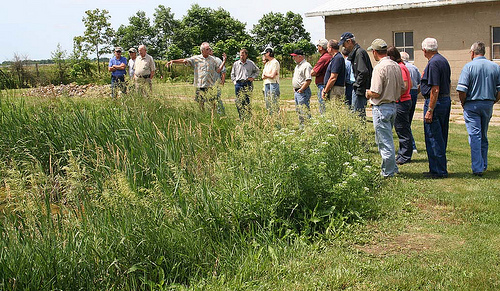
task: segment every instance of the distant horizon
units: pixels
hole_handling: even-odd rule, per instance
[[[73,37],[83,35],[85,27],[82,21],[86,10],[105,9],[109,11],[111,27],[116,31],[120,25],[129,25],[128,18],[143,10],[148,18],[153,19],[154,9],[161,5],[171,8],[175,19],[181,19],[196,1],[177,2],[169,3],[159,0],[143,0],[139,6],[135,0],[86,0],[53,0],[50,9],[47,9],[47,4],[39,1],[28,0],[26,1],[8,1],[4,6],[7,12],[2,18],[0,28],[0,33],[6,37],[0,39],[0,63],[13,60],[15,54],[25,56],[34,61],[49,60],[59,44],[69,57],[73,49]],[[305,13],[326,2],[318,0],[308,1],[307,6],[296,0],[288,1],[284,0],[270,1],[259,0],[248,2],[225,0],[217,0],[201,4],[197,3],[202,7],[209,7],[215,9],[222,8],[230,13],[232,17],[246,24],[246,29],[248,33],[263,15],[272,12],[285,13],[289,11],[300,14],[303,18],[304,28],[310,33],[312,44],[325,36],[325,26],[322,17],[305,17]],[[21,12],[23,17],[19,17]]]

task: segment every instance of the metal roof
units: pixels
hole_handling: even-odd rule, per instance
[[[432,1],[418,0],[380,0],[376,1],[370,0],[358,0],[354,1],[342,0],[331,0],[304,14],[306,17],[327,16],[338,15],[355,14],[371,12],[376,12],[396,10],[405,9],[434,7],[450,5],[484,2],[495,2],[500,0],[436,0]]]

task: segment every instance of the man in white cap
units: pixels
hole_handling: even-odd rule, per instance
[[[405,90],[405,86],[402,75],[401,69],[397,63],[387,56],[387,45],[385,41],[381,39],[375,39],[367,50],[373,52],[374,59],[378,62],[373,71],[370,88],[366,92],[366,98],[369,99],[372,106],[373,122],[375,133],[375,140],[377,144],[379,152],[382,158],[381,175],[386,178],[394,176],[398,171],[395,156],[395,149],[392,131],[396,116],[396,102]]]
[[[265,58],[266,62],[263,70],[262,77],[264,85],[264,91],[266,107],[270,115],[279,112],[279,98],[280,94],[279,79],[280,64],[274,57],[274,51],[272,47],[268,47],[261,53]]]
[[[137,56],[137,50],[134,48],[130,48],[128,52],[129,52],[130,59],[129,59],[128,63],[129,71],[129,75],[132,80],[133,80],[134,76],[134,68],[135,60]]]

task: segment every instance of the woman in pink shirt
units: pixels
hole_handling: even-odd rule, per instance
[[[401,95],[399,101],[397,101],[397,113],[394,126],[399,139],[399,149],[396,158],[396,164],[401,165],[410,162],[413,153],[412,138],[410,118],[411,99],[410,90],[412,86],[411,83],[410,73],[401,58],[400,53],[396,47],[390,46],[387,53],[391,59],[399,64],[402,74],[406,89],[404,94]]]

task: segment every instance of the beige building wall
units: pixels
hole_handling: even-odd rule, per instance
[[[452,72],[452,93],[455,93],[456,84],[462,68],[470,59],[469,49],[472,43],[481,40],[487,45],[486,58],[491,59],[491,49],[492,36],[491,27],[500,27],[500,1],[482,3],[444,6],[442,7],[411,9],[405,10],[347,15],[327,16],[325,20],[326,39],[339,39],[342,33],[348,31],[352,32],[360,46],[366,49],[375,38],[382,38],[390,45],[394,45],[393,33],[401,31],[413,31],[415,57],[414,63],[422,73],[427,61],[421,50],[421,42],[427,37],[433,37],[437,39],[440,53],[448,59]],[[373,65],[375,62],[370,53]]]

